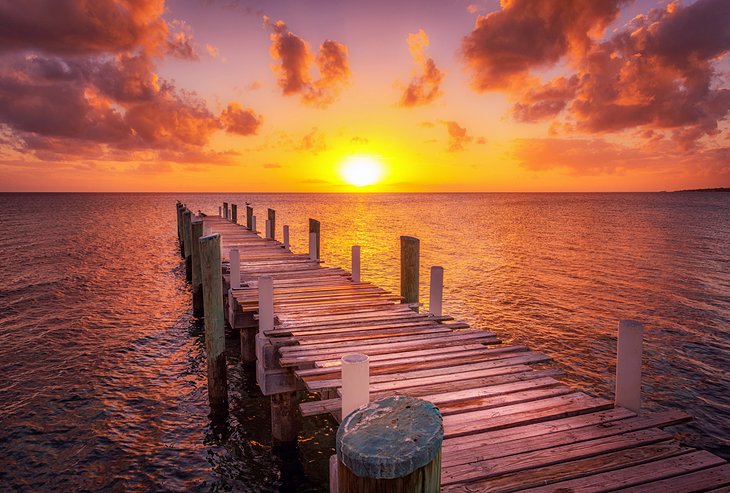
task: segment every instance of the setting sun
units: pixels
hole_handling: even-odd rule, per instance
[[[350,184],[360,187],[374,184],[380,180],[383,174],[383,166],[377,157],[370,156],[351,156],[344,161],[341,168],[341,173],[345,181]]]

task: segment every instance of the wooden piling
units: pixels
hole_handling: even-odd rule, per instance
[[[230,206],[231,210],[231,222],[234,222],[232,223],[237,224],[237,204],[233,204],[233,202]]]
[[[203,289],[202,286],[202,275],[199,238],[204,236],[204,221],[196,220],[191,222],[191,245],[192,281],[193,315],[200,317],[204,314]]]
[[[316,240],[315,249],[316,259],[321,259],[321,252],[320,247],[321,243],[320,224],[318,220],[313,219],[309,219],[309,233],[316,233]]]
[[[618,327],[618,333],[615,400],[616,405],[630,410],[639,413],[641,401],[641,376],[643,333],[643,327],[641,323],[630,320],[620,320]]]
[[[247,205],[246,208],[246,228],[249,230],[253,231],[253,209],[252,207]]]
[[[238,289],[241,287],[240,262],[240,253],[238,248],[232,248],[229,252],[229,269],[230,273],[229,284],[231,289]]]
[[[268,208],[267,212],[270,225],[269,236],[268,234],[266,238],[275,239],[276,223],[276,213],[274,209]]]
[[[356,283],[361,282],[361,246],[352,246],[351,255],[352,281]]]
[[[188,282],[192,282],[192,234],[191,230],[192,214],[190,210],[186,209],[183,213],[183,228],[184,248],[186,279]]]
[[[223,202],[223,216],[225,219],[229,219],[229,211],[228,204],[227,202]]]
[[[444,433],[441,414],[436,406],[427,401],[405,396],[392,396],[373,402],[345,417],[337,432],[336,443],[338,463],[338,493],[363,493],[376,491],[382,493],[410,492],[425,493],[436,493],[440,491],[441,475],[441,449]]]
[[[301,426],[298,405],[298,396],[295,390],[271,395],[271,422],[272,438],[274,445],[281,445],[295,443]]]
[[[269,239],[271,236],[271,221],[268,219],[266,219],[265,222],[265,234],[264,238]]]
[[[180,254],[183,259],[184,257],[184,240],[182,232],[183,231],[182,226],[183,221],[182,214],[184,207],[179,201],[176,206],[177,212],[178,239],[180,248]]]
[[[257,227],[256,220],[256,216],[252,216],[251,225],[251,231],[255,233],[257,233]]]
[[[401,236],[401,275],[400,279],[401,289],[401,296],[404,298],[403,303],[419,303],[419,284],[420,242],[417,238],[406,236]]]
[[[438,317],[442,316],[443,294],[443,280],[444,268],[439,266],[432,266],[430,273],[430,285],[429,308],[429,313],[434,316]]]
[[[283,247],[286,252],[290,251],[290,243],[289,230],[289,226],[284,224],[283,229]]]
[[[221,238],[218,233],[213,235],[205,236],[199,238],[205,318],[204,316],[206,349],[208,366],[208,391],[212,414],[219,414],[226,413],[228,401],[225,348],[225,326],[223,308],[222,277],[220,249]]]

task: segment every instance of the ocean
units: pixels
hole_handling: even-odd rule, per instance
[[[332,454],[337,423],[329,418],[307,419],[296,450],[271,451],[268,400],[259,395],[252,369],[241,367],[236,339],[227,341],[231,413],[224,426],[213,426],[208,417],[202,322],[192,317],[191,298],[177,244],[175,200],[184,201],[191,209],[216,214],[222,201],[239,203],[239,217],[245,202],[251,202],[262,225],[266,207],[277,209],[277,236],[289,224],[293,251],[307,251],[307,218],[321,220],[322,256],[327,265],[348,267],[351,245],[362,245],[362,278],[398,293],[400,234],[421,239],[421,300],[428,305],[428,269],[435,264],[445,268],[444,312],[475,327],[496,332],[507,343],[526,344],[555,358],[553,366],[564,371],[564,381],[590,394],[613,397],[617,321],[628,317],[645,323],[643,392],[645,409],[681,408],[694,416],[695,422],[675,429],[685,443],[730,457],[730,193],[516,194],[34,194],[0,194],[0,491],[327,491],[327,458]]]

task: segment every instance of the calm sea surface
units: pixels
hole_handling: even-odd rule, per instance
[[[0,194],[0,490],[126,491],[130,490],[253,491],[323,491],[327,483],[327,460],[333,451],[336,423],[328,419],[307,420],[297,451],[271,452],[268,400],[259,396],[252,371],[240,368],[236,340],[228,341],[231,414],[225,426],[212,426],[208,418],[202,324],[191,316],[190,297],[176,243],[175,199],[182,200],[192,208],[217,214],[220,202],[252,203],[262,223],[266,206],[277,209],[277,225],[290,224],[294,251],[307,251],[307,217],[322,220],[322,256],[330,265],[348,266],[350,245],[362,245],[363,278],[398,292],[399,234],[421,238],[422,264],[422,300],[427,303],[429,266],[445,266],[445,313],[499,334],[506,342],[525,344],[552,355],[570,383],[591,394],[612,397],[617,319],[632,318],[645,323],[644,390],[647,408],[682,408],[697,418],[693,424],[678,429],[685,442],[730,457],[730,194],[406,194],[366,195],[231,194]]]

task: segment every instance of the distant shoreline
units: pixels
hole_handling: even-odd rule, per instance
[[[724,188],[712,188],[696,189],[678,190],[671,192],[674,193],[678,193],[699,192],[730,192],[730,188],[726,188],[722,187]]]

